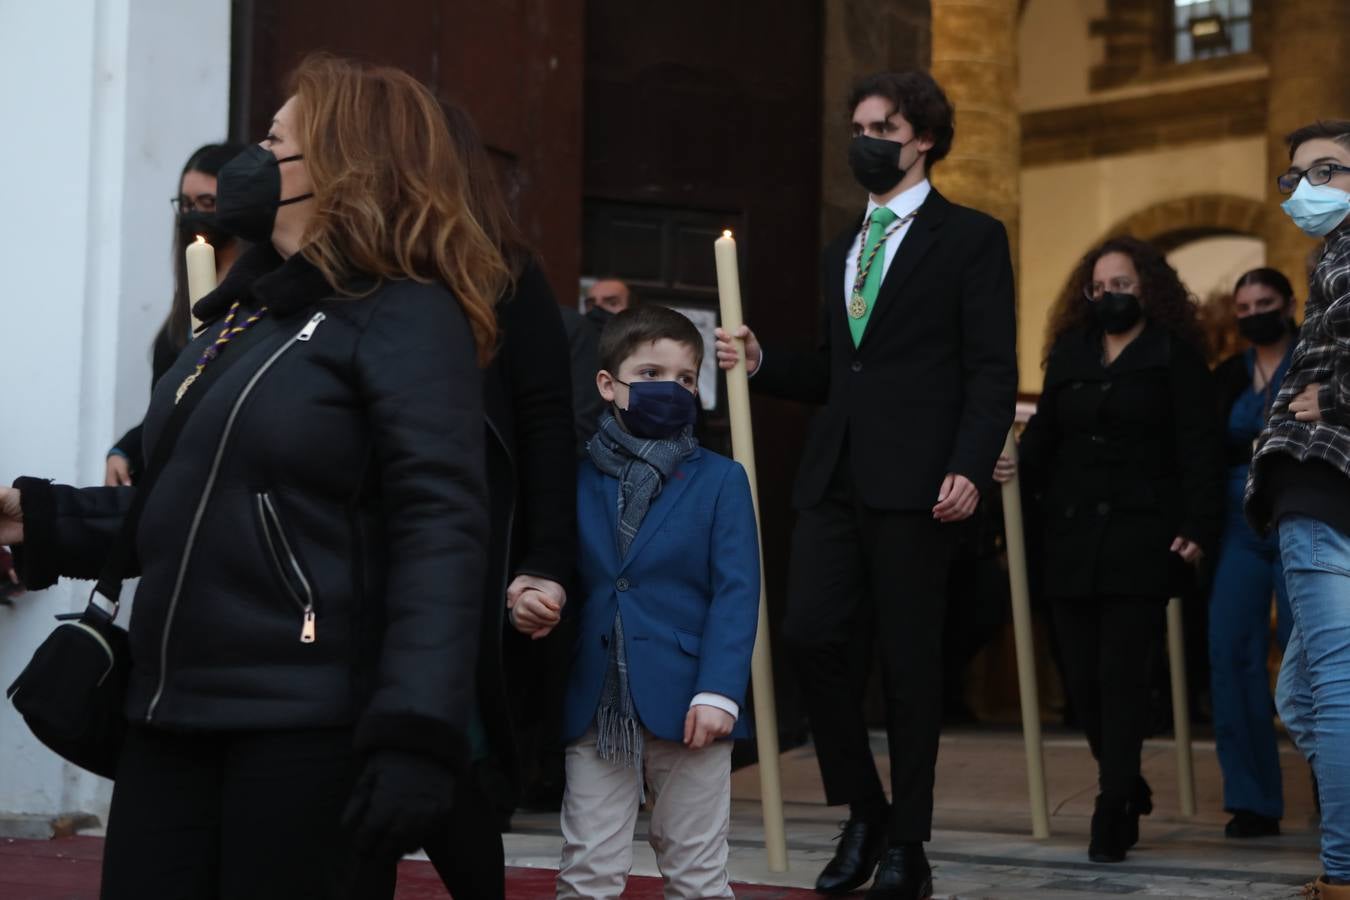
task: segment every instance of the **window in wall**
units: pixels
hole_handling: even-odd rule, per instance
[[[1180,63],[1226,55],[1250,52],[1252,48],[1252,0],[1173,0],[1174,20],[1174,61]]]

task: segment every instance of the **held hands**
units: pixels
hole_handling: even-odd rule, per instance
[[[20,500],[22,495],[19,490],[11,488],[0,488],[0,545],[17,545],[23,543],[24,537],[23,518]]]
[[[715,707],[704,705],[695,705],[690,708],[686,716],[684,731],[684,745],[692,750],[699,750],[709,746],[714,740],[730,735],[736,720],[728,713]]]
[[[132,482],[129,460],[119,453],[108,454],[105,465],[105,486],[130,486]]]
[[[1322,385],[1318,383],[1311,383],[1305,387],[1303,391],[1290,401],[1288,409],[1294,414],[1296,420],[1302,422],[1317,422],[1322,420],[1320,406],[1319,393]]]
[[[1005,455],[1000,455],[995,465],[993,473],[993,478],[996,483],[1005,484],[1009,482],[1017,475],[1017,461]]]
[[[952,523],[962,521],[968,518],[974,513],[979,501],[979,491],[971,481],[964,476],[957,474],[948,474],[944,480],[938,496],[938,502],[932,509],[934,519],[944,523]]]
[[[566,594],[561,585],[548,579],[527,575],[517,575],[507,589],[506,602],[510,621],[517,630],[537,641],[547,636],[560,621],[562,610],[566,603]]]
[[[720,327],[715,330],[716,341],[715,343],[718,366],[724,370],[733,369],[739,360],[739,352],[733,339],[744,339],[747,364],[747,373],[753,375],[757,370],[762,360],[762,349],[755,335],[746,325],[742,325],[732,335]]]
[[[1203,551],[1197,543],[1178,535],[1171,544],[1171,551],[1178,554],[1185,563],[1195,563],[1203,557]]]

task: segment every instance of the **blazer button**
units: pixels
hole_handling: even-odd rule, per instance
[[[855,360],[851,365],[851,369],[854,373],[858,373],[862,371],[863,365],[861,361]]]
[[[615,584],[616,589],[621,592],[625,592],[630,588],[630,581],[625,577],[619,577]]]
[[[1107,502],[1098,502],[1096,506],[1096,511],[1098,515],[1105,516],[1111,511],[1111,505]]]
[[[607,648],[609,645],[609,637],[607,634],[603,634],[600,636],[600,640],[602,647]]]

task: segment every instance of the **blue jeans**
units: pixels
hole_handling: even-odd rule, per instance
[[[1267,664],[1270,640],[1270,613],[1272,592],[1277,602],[1277,639],[1283,649],[1292,626],[1277,537],[1260,537],[1244,519],[1242,505],[1248,470],[1245,466],[1229,470],[1227,519],[1214,576],[1209,613],[1209,648],[1213,713],[1217,753],[1223,774],[1224,808],[1231,812],[1242,810],[1277,819],[1283,816],[1282,783]]]
[[[1350,537],[1320,521],[1302,516],[1285,516],[1279,523],[1280,544],[1294,626],[1278,681],[1277,700],[1280,714],[1301,752],[1307,757],[1317,778],[1321,805],[1322,863],[1327,876],[1350,880]]]

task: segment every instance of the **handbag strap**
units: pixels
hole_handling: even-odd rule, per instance
[[[141,515],[158,476],[164,469],[187,420],[215,382],[237,361],[244,356],[250,338],[255,338],[261,331],[255,328],[234,339],[231,348],[202,369],[193,384],[193,389],[186,392],[175,406],[158,438],[139,482],[134,488],[134,497],[110,552],[104,563],[84,614],[110,623],[116,618],[120,602],[122,583],[130,569],[135,552],[135,542]],[[99,595],[112,605],[111,611],[106,610],[95,602]]]

